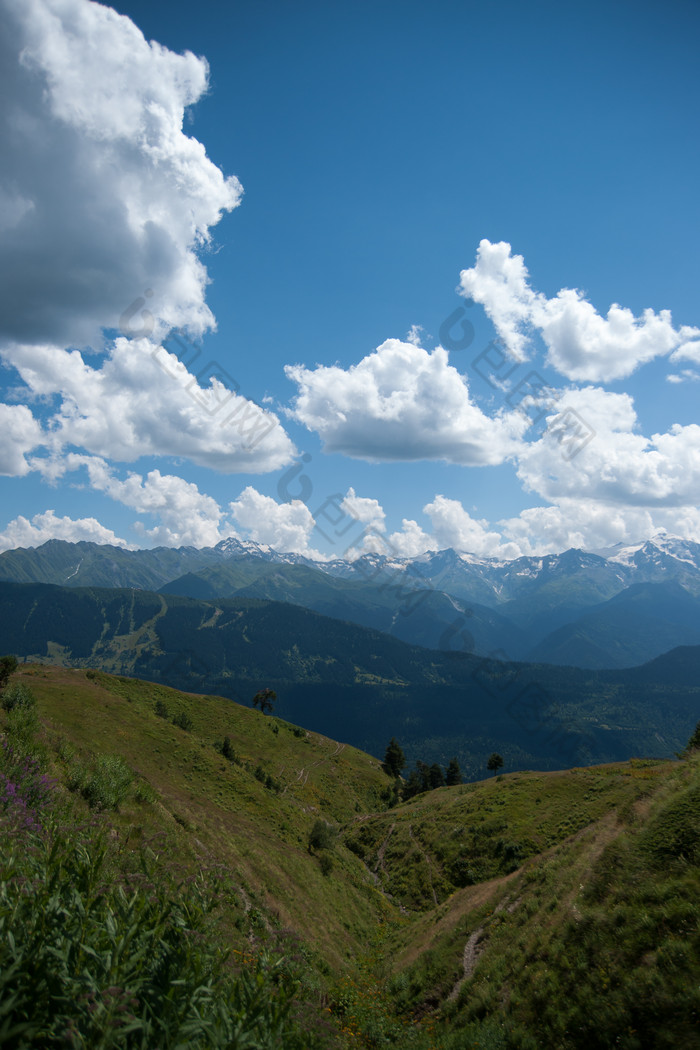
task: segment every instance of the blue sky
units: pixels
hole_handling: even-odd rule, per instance
[[[210,544],[231,533],[286,549],[339,555],[351,544],[405,554],[447,546],[502,557],[639,540],[662,529],[700,541],[698,221],[700,74],[696,57],[700,10],[695,3],[245,3],[121,2],[118,16],[86,0],[2,0],[6,84],[0,169],[2,403],[1,546],[35,545],[52,536],[133,544]]]

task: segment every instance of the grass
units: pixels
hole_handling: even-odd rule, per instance
[[[669,763],[645,761],[552,773],[516,773],[475,784],[439,789],[419,796],[387,813],[377,814],[345,834],[346,845],[376,871],[385,890],[411,910],[431,910],[459,888],[480,883],[516,870],[529,858],[546,850],[600,818],[612,808],[631,804],[648,793],[669,768]]]
[[[392,1047],[408,1050],[464,1050],[471,1047],[528,1050],[619,1046],[627,1050],[674,1046],[700,1047],[700,755],[678,762],[637,761],[551,773],[512,773],[478,783],[438,789],[387,810],[383,797],[389,781],[375,758],[270,716],[217,697],[203,697],[100,672],[24,665],[13,681],[35,693],[42,727],[38,774],[54,776],[87,820],[110,822],[111,863],[130,871],[149,848],[160,867],[190,879],[203,870],[225,872],[218,923],[228,949],[246,954],[254,947],[299,962],[309,1012],[330,1017],[342,1047]]]
[[[0,863],[0,1045],[16,1047],[71,1047],[92,1050],[141,1050],[149,1046],[220,1050],[310,1050],[328,1043],[296,1014],[301,987],[296,975],[260,954],[247,954],[236,964],[226,947],[216,920],[222,908],[221,888],[205,874],[178,882],[160,868],[152,851],[141,850],[139,868],[127,868],[105,828],[77,825],[74,815],[54,797],[41,808],[41,826],[27,827],[11,808],[3,807],[0,824],[6,844]]]
[[[52,744],[58,773],[67,783],[77,768],[80,791],[89,771],[108,761],[125,760],[135,779],[130,794],[121,800],[114,821],[136,838],[166,830],[170,849],[193,859],[203,854],[234,872],[246,897],[256,897],[277,928],[301,929],[324,966],[342,966],[374,926],[386,903],[367,880],[361,864],[346,850],[336,857],[332,874],[325,876],[308,850],[308,835],[319,818],[340,825],[377,806],[387,780],[377,761],[362,753],[221,698],[197,696],[134,680],[93,672],[27,666],[16,677],[31,688],[37,697],[38,709]],[[166,705],[171,717],[186,713],[193,726],[187,732],[154,713],[158,699]],[[239,760],[227,762],[215,745],[228,734]],[[261,767],[281,789],[270,790],[255,773]]]
[[[586,782],[609,782],[617,805],[559,843],[531,858],[513,874],[455,892],[441,907],[395,934],[391,947],[394,964],[393,994],[400,1009],[420,1009],[435,1000],[449,1028],[470,1035],[454,1046],[489,1045],[527,1050],[620,1046],[629,1050],[676,1046],[700,1047],[700,873],[696,855],[700,756],[686,762],[651,766],[643,763],[586,770]],[[480,934],[473,968],[465,978],[462,954],[471,935]],[[581,771],[570,774],[572,786]]]

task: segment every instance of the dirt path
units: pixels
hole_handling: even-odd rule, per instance
[[[482,944],[488,923],[484,923],[471,934],[466,942],[463,954],[463,975],[457,980],[446,1001],[455,1001],[463,985],[471,976],[483,948]],[[515,901],[510,901],[506,898],[497,905],[492,914],[491,918],[505,909],[511,914],[521,901],[518,897]]]
[[[471,975],[476,964],[479,954],[479,945],[483,937],[485,928],[482,926],[472,933],[466,942],[463,954],[463,975],[455,984],[447,999],[448,1002],[456,1000],[463,985]]]
[[[435,890],[432,877],[432,865],[429,856],[415,837],[413,833],[412,825],[409,822],[408,829],[410,838],[416,847],[426,863],[428,870],[428,880],[435,907],[437,908],[439,904]]]
[[[379,872],[386,874],[384,867],[384,858],[389,840],[395,828],[395,824],[393,822],[385,838],[377,852],[377,862],[374,868],[375,872]]]
[[[326,764],[342,753],[346,746],[344,743],[337,743],[332,754],[323,757],[311,763],[309,767],[304,767],[296,771],[295,781],[299,783],[303,787],[307,785],[310,770]],[[287,786],[285,786],[283,793],[287,791]]]
[[[337,743],[335,749],[331,755],[326,756],[311,764],[314,768],[315,767],[322,765],[328,762],[333,758],[341,754],[344,749],[346,745],[343,743]]]

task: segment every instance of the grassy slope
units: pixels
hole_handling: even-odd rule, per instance
[[[147,683],[73,670],[27,666],[17,677],[33,688],[50,735],[93,753],[121,753],[158,794],[151,805],[129,799],[116,819],[134,835],[165,831],[165,849],[182,859],[202,854],[227,866],[239,888],[240,937],[248,935],[255,912],[259,925],[294,929],[331,983],[352,972],[361,974],[340,997],[356,1031],[390,1031],[389,1021],[378,1021],[379,1000],[417,1017],[437,1019],[436,1040],[421,1045],[457,1050],[474,1045],[497,1047],[627,1047],[698,1046],[700,968],[700,755],[682,763],[640,761],[557,773],[517,773],[425,794],[386,812],[381,810],[380,794],[387,781],[374,758],[312,733],[296,735],[287,724],[219,698],[184,694]],[[306,848],[310,827],[319,816],[343,827],[328,875]],[[226,734],[250,768],[260,765],[283,786],[280,795],[264,787],[245,765],[230,765],[212,746]],[[186,710],[194,722],[189,733],[154,715],[154,704],[160,697],[173,715]]]
[[[513,775],[493,784],[484,802],[506,797],[502,810],[512,831],[545,832],[541,819],[547,793],[552,818],[569,798],[573,824],[581,828],[525,862],[521,869],[457,891],[412,924],[397,928],[388,948],[394,960],[392,990],[400,1007],[421,1010],[438,1003],[451,1029],[470,1033],[475,1041],[458,1044],[538,1050],[543,1046],[561,1048],[618,1046],[633,1049],[700,1045],[700,754],[682,763],[630,763],[559,774]],[[528,796],[543,800],[529,820],[525,808]],[[583,819],[589,803],[598,814],[590,824]]]
[[[166,832],[169,850],[223,864],[239,882],[243,899],[259,909],[274,925],[299,931],[325,962],[338,967],[374,925],[385,904],[356,859],[346,850],[337,856],[335,877],[325,877],[307,847],[309,830],[318,817],[335,824],[351,821],[358,812],[376,808],[387,779],[374,758],[310,732],[297,736],[289,724],[220,698],[195,696],[148,683],[96,673],[91,680],[84,671],[27,666],[13,679],[31,686],[37,697],[41,716],[53,740],[63,739],[62,755],[77,747],[77,755],[119,754],[158,797],[152,805],[127,801],[117,819],[136,835]],[[185,711],[193,721],[188,733],[153,713],[157,699],[164,701],[171,717]],[[212,745],[228,734],[242,764],[227,762]],[[253,774],[258,765],[283,787],[279,794],[263,785]]]

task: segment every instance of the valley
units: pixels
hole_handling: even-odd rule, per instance
[[[205,601],[131,589],[61,588],[53,585],[0,583],[0,642],[4,650],[23,658],[69,667],[96,668],[190,691],[215,693],[246,705],[261,687],[277,691],[279,716],[381,757],[391,736],[399,738],[410,761],[447,762],[456,756],[466,779],[482,777],[490,752],[502,753],[507,769],[552,769],[639,757],[673,757],[688,738],[700,708],[700,646],[681,647],[635,669],[600,671],[498,660],[462,652],[442,652],[405,643],[385,633],[327,617],[295,605],[252,598]]]

